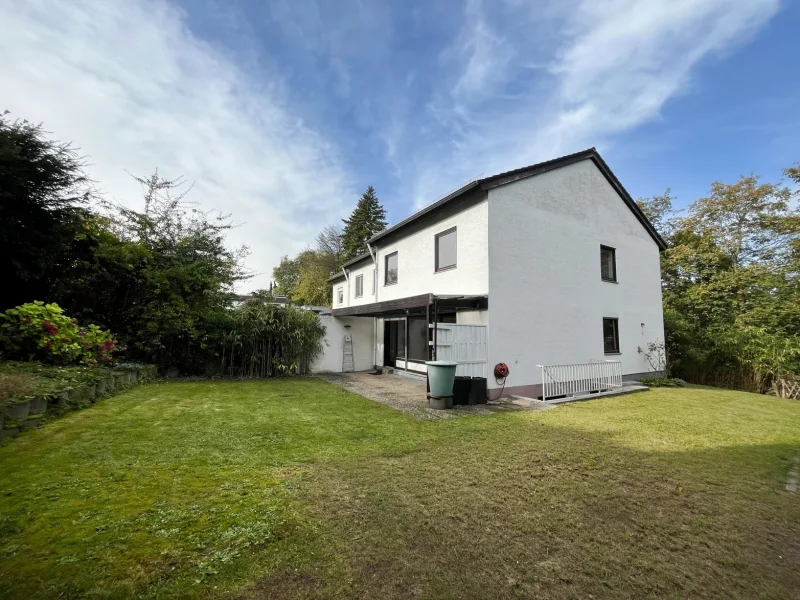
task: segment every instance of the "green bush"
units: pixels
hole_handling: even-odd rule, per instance
[[[282,308],[263,301],[252,301],[229,312],[225,320],[219,323],[217,331],[222,333],[221,350],[221,370],[224,375],[251,378],[276,377],[308,374],[312,360],[321,352],[325,329],[316,313],[290,307]]]
[[[685,387],[686,382],[677,378],[671,378],[656,377],[652,378],[640,378],[639,382],[650,387]]]
[[[79,326],[77,319],[67,317],[57,304],[34,301],[8,310],[0,316],[3,322],[0,332],[0,342],[2,346],[4,358],[22,360],[40,360],[47,363],[64,365],[81,364],[93,366],[112,363],[114,351],[126,349],[117,347],[117,342],[109,331],[102,329],[95,325],[84,327]]]

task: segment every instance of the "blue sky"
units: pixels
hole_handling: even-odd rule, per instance
[[[249,267],[260,274],[245,288],[264,286],[279,257],[311,245],[318,229],[347,215],[366,185],[373,184],[394,222],[470,179],[596,146],[634,197],[654,195],[671,186],[680,206],[704,194],[714,179],[730,181],[751,171],[777,181],[783,168],[800,160],[800,79],[796,62],[800,46],[793,23],[800,22],[800,5],[776,0],[486,0],[406,2],[299,0],[246,1],[168,0],[0,0],[0,77],[4,107],[17,116],[41,122],[60,139],[74,141],[91,159],[90,171],[107,197],[137,205],[140,192],[125,171],[146,175],[157,167],[168,177],[181,175],[196,183],[191,196],[204,207],[222,208],[243,224],[231,234],[231,242],[250,246]]]

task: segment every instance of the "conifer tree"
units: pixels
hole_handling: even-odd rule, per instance
[[[359,200],[357,205],[349,219],[344,219],[344,229],[342,235],[344,251],[343,261],[345,262],[367,251],[366,245],[369,239],[387,227],[386,212],[375,193],[374,188],[370,185]]]

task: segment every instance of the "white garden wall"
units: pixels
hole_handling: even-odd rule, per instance
[[[373,353],[374,349],[373,326],[373,319],[369,318],[345,317],[335,317],[328,315],[321,315],[320,319],[326,331],[323,341],[323,351],[312,364],[312,372],[316,373],[327,372],[342,372],[344,341],[345,334],[351,334],[353,341],[355,371],[364,371],[373,369]]]

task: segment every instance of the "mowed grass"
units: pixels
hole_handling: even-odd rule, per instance
[[[563,406],[548,412],[517,412],[421,422],[316,379],[280,381],[163,383],[142,387],[33,431],[0,448],[0,598],[787,598],[800,597],[800,498],[785,490],[786,476],[800,455],[800,402],[712,389],[662,390]]]

